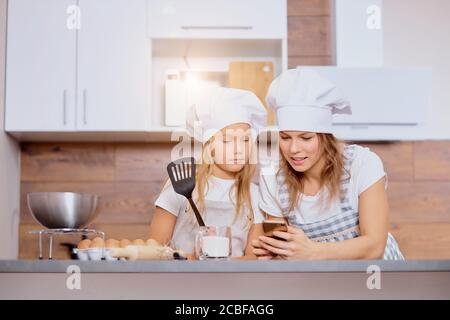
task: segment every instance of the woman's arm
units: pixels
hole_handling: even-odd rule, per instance
[[[169,242],[172,238],[173,232],[176,222],[177,217],[166,210],[161,208],[157,206],[154,213],[150,227],[149,238],[156,240],[159,243],[164,245]]]
[[[289,227],[287,232],[273,232],[276,236],[284,239],[288,241],[282,241],[262,236],[260,239],[261,247],[286,259],[379,259],[383,257],[384,251],[386,245],[388,229],[388,216],[389,210],[387,197],[384,186],[386,178],[382,178],[361,194],[359,202],[360,236],[356,238],[332,243],[320,243],[310,240],[301,229]]]
[[[320,255],[325,259],[382,259],[384,254],[389,226],[389,209],[387,195],[385,189],[385,178],[383,178],[361,193],[359,201],[359,224],[361,236],[356,238],[340,242],[319,244],[319,251],[323,251]]]

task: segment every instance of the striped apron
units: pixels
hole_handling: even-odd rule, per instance
[[[279,195],[280,204],[285,217],[291,225],[302,229],[310,240],[321,242],[335,242],[355,238],[360,236],[359,223],[359,214],[358,210],[351,207],[349,200],[349,185],[350,177],[346,177],[346,172],[350,172],[350,168],[353,160],[354,150],[354,146],[350,145],[345,147],[344,152],[344,165],[345,169],[341,183],[341,195],[340,202],[341,212],[325,220],[311,223],[300,223],[295,212],[289,212],[289,193],[286,184],[282,183],[284,179],[283,174],[279,173],[278,182],[280,186]],[[388,232],[387,242],[384,253],[383,260],[405,260],[394,237]]]

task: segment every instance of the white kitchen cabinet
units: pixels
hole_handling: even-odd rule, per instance
[[[151,112],[150,104],[151,84],[151,43],[146,34],[146,0],[78,0],[81,12],[81,27],[78,33],[78,67],[77,130],[82,131],[144,131],[149,129]]]
[[[6,109],[6,130],[10,132],[69,132],[89,131],[128,132],[149,130],[151,111],[151,42],[146,35],[146,0],[14,0],[9,2],[8,15]],[[70,29],[74,8],[79,10],[79,24]]]
[[[148,11],[148,31],[151,38],[209,38],[216,39],[220,38],[239,39],[278,39],[286,37],[287,11],[285,0],[166,0],[149,0]]]
[[[336,37],[336,58],[337,66],[342,67],[383,67],[383,0],[335,0],[335,7]]]
[[[14,0],[8,2],[8,24],[7,53],[5,131],[71,131],[75,129],[75,109],[76,31],[68,28],[66,24],[67,20],[66,10],[74,2],[70,0]]]

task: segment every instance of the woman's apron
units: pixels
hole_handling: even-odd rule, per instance
[[[345,172],[350,172],[350,168],[353,160],[354,150],[354,146],[346,146],[344,150],[345,159],[344,162],[344,176],[341,180],[341,187],[340,185],[341,195],[340,202],[341,212],[325,220],[311,223],[300,223],[297,219],[295,212],[289,212],[289,191],[284,183],[280,190],[280,202],[284,211],[284,215],[292,226],[301,228],[309,239],[319,242],[335,242],[355,238],[360,236],[359,221],[359,214],[358,210],[351,207],[349,199],[350,192],[349,187],[350,177],[345,177]],[[383,260],[405,260],[396,241],[392,235],[388,233],[387,242],[384,253]]]

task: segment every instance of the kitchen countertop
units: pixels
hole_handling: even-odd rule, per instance
[[[68,267],[72,265],[78,265],[81,271],[87,273],[205,273],[265,273],[286,272],[290,273],[301,272],[366,272],[368,267],[377,264],[382,272],[450,272],[450,260],[411,260],[407,261],[361,260],[319,261],[243,261],[236,260],[230,261],[116,261],[91,261],[69,260],[0,260],[0,273],[65,273]]]
[[[450,299],[450,260],[433,261],[429,260],[389,261],[346,260],[338,261],[137,261],[133,262],[125,261],[33,260],[0,261],[0,299],[156,299],[179,300],[231,300],[312,299]],[[379,266],[380,273],[375,274],[368,266]],[[72,283],[78,283],[80,287],[73,287]],[[379,287],[373,288],[373,283],[378,283]]]

